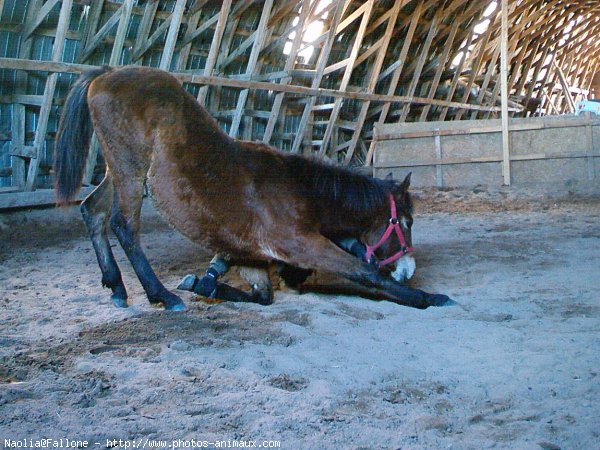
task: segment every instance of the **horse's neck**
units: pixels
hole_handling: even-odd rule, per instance
[[[374,208],[370,210],[353,211],[340,205],[337,207],[319,207],[319,217],[322,227],[326,234],[334,236],[350,236],[358,238],[369,231],[377,221],[382,220],[386,213],[382,208]]]

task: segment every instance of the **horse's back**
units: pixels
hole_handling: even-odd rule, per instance
[[[193,159],[194,149],[199,142],[209,142],[213,145],[229,142],[229,138],[219,128],[214,120],[181,85],[178,80],[166,72],[157,69],[133,66],[113,70],[95,79],[88,92],[88,102],[95,130],[102,144],[104,156],[111,169],[136,167],[138,176],[146,176],[152,155],[158,151],[173,153],[180,160]]]

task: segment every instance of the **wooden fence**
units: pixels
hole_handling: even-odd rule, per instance
[[[413,171],[413,183],[418,186],[457,187],[472,187],[478,185],[500,186],[504,183],[502,166],[506,163],[510,171],[510,184],[517,186],[540,186],[552,183],[574,187],[579,185],[600,184],[600,117],[590,114],[577,116],[554,116],[514,119],[509,122],[510,152],[507,162],[502,150],[501,120],[388,124],[376,127],[374,134],[375,145],[374,170],[376,176],[384,176],[391,171],[399,177],[409,171]]]

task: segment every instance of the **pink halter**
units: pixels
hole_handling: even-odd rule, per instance
[[[396,206],[393,194],[389,194],[391,214],[388,226],[386,230],[378,242],[372,246],[365,244],[366,250],[365,258],[367,262],[370,262],[371,258],[374,257],[374,252],[386,242],[391,236],[393,231],[395,231],[402,248],[393,255],[381,261],[376,260],[377,267],[382,267],[399,259],[406,254],[413,251],[413,247],[407,246],[403,233],[398,220]]]

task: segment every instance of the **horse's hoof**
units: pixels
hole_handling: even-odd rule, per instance
[[[183,311],[187,309],[182,299],[176,295],[168,291],[166,291],[161,294],[152,296],[148,298],[150,303],[156,306],[163,305],[165,310],[172,311]]]
[[[174,304],[167,306],[165,306],[165,310],[172,311],[186,311],[187,309],[186,305],[182,302],[179,304]]]
[[[442,307],[456,305],[457,303],[446,295],[442,294],[433,294],[430,299],[429,302],[430,306]]]
[[[118,296],[113,295],[112,297],[111,295],[111,299],[114,305],[119,308],[126,308],[129,306],[127,302],[127,298],[123,298]]]
[[[273,298],[272,296],[256,295],[252,295],[251,298],[252,298],[251,302],[259,304],[263,306],[267,306],[273,304]]]
[[[198,281],[198,277],[194,274],[188,274],[181,280],[176,289],[180,290],[184,290],[192,292],[194,288]]]

